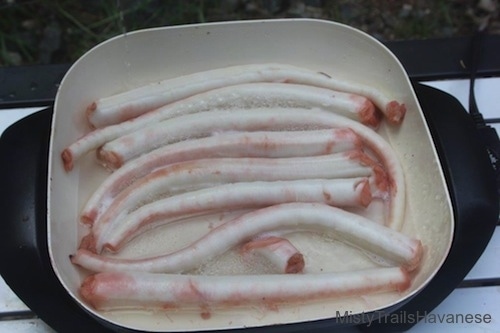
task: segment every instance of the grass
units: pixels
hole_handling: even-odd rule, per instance
[[[66,63],[74,61],[90,48],[111,37],[129,31],[151,27],[216,21],[294,17],[311,17],[337,21],[348,24],[365,31],[382,40],[415,39],[455,36],[472,34],[477,27],[477,18],[484,13],[478,14],[477,1],[465,0],[408,0],[404,2],[392,0],[338,0],[334,1],[288,0],[185,0],[90,0],[84,1],[62,0],[6,0],[0,4],[0,66],[45,63]],[[493,17],[498,23],[498,9]]]

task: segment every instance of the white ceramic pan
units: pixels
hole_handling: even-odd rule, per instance
[[[334,317],[338,313],[357,314],[386,309],[410,297],[424,287],[438,271],[449,251],[454,230],[451,204],[436,151],[421,110],[404,69],[392,53],[372,37],[347,26],[327,21],[294,20],[250,21],[167,27],[131,32],[107,41],[93,48],[74,64],[62,81],[55,102],[49,160],[48,237],[49,250],[54,271],[69,294],[84,308],[93,315],[109,323],[128,328],[150,331],[184,331],[255,327],[287,323],[303,322]],[[407,106],[406,118],[400,126],[382,125],[380,131],[392,146],[403,166],[407,186],[405,218],[402,232],[422,240],[424,257],[409,289],[401,293],[395,292],[301,304],[285,305],[274,311],[252,306],[214,312],[210,319],[203,319],[196,311],[148,312],[134,311],[98,312],[81,300],[78,289],[86,273],[70,263],[68,256],[75,252],[86,229],[77,221],[82,206],[107,173],[94,162],[95,154],[90,154],[76,164],[74,169],[69,173],[64,170],[60,156],[62,149],[89,131],[84,112],[87,105],[97,99],[152,82],[209,69],[252,63],[283,63],[300,66],[364,84],[371,85],[389,93]],[[339,271],[368,261],[359,258],[359,253],[337,245],[319,243],[313,248],[303,250],[306,257],[325,262]],[[150,237],[160,234],[168,238],[160,243],[171,244],[170,233],[155,232]],[[147,239],[134,245],[136,249],[151,241]]]

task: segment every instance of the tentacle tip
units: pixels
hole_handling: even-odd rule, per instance
[[[124,162],[121,156],[114,152],[105,151],[102,147],[96,150],[98,160],[107,168],[109,168],[113,170],[115,170],[121,167],[124,163]]]
[[[96,240],[94,235],[92,232],[87,235],[83,237],[80,243],[79,249],[83,249],[93,253],[97,253],[96,246]]]
[[[406,112],[406,108],[405,104],[400,104],[400,103],[396,101],[392,101],[387,104],[386,109],[386,113],[388,122],[393,125],[397,125],[401,124],[404,119]]]
[[[380,112],[376,109],[372,102],[368,100],[366,100],[361,109],[359,113],[359,116],[361,123],[376,130],[379,127],[382,120],[382,116]]]
[[[86,213],[81,215],[80,220],[82,223],[83,224],[92,227],[94,223],[96,215],[96,214],[93,210],[92,212]]]
[[[95,101],[91,103],[87,108],[87,113],[89,114],[93,112],[97,109],[97,104]]]
[[[291,256],[287,262],[287,265],[285,271],[287,274],[291,274],[302,273],[304,269],[305,265],[304,256],[300,253],[296,253]]]
[[[371,203],[373,198],[371,189],[368,178],[359,183],[358,186],[361,186],[360,197],[360,204],[364,207],[368,207],[370,203]]]
[[[211,318],[211,312],[207,309],[203,309],[200,313],[200,317],[205,320],[207,320]]]
[[[93,123],[93,119],[92,119],[94,114],[97,109],[97,104],[96,102],[92,102],[87,108],[85,112],[87,117],[88,123],[92,129],[95,129],[97,126]]]
[[[61,158],[63,162],[63,166],[66,172],[68,172],[72,170],[73,168],[73,159],[71,151],[68,149],[64,149],[61,154]]]
[[[78,265],[77,258],[76,254],[71,254],[68,256],[71,263],[75,265]]]

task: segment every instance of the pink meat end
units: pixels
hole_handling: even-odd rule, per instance
[[[366,99],[360,109],[359,115],[361,123],[374,129],[378,128],[381,122],[382,118],[382,116],[378,110],[377,110],[372,102]]]
[[[406,111],[406,107],[405,104],[401,104],[396,101],[392,101],[387,104],[386,109],[386,113],[389,124],[390,123],[394,125],[400,125],[403,120],[405,116]]]
[[[295,254],[291,256],[287,263],[287,268],[286,266],[285,272],[288,274],[293,274],[302,273],[305,266],[305,262],[302,254],[300,253],[295,253]]]
[[[68,149],[64,149],[61,154],[61,160],[62,158],[64,168],[67,173],[73,169],[73,159],[71,151]]]

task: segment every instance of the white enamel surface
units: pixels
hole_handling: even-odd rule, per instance
[[[404,232],[422,240],[425,250],[424,260],[410,290],[402,294],[395,293],[280,307],[280,311],[268,311],[254,307],[214,312],[210,320],[202,320],[197,312],[163,313],[97,313],[86,305],[81,304],[96,315],[117,324],[139,329],[155,331],[231,328],[313,320],[333,317],[336,311],[365,312],[384,308],[403,299],[423,286],[435,273],[446,256],[451,242],[453,226],[451,205],[437,157],[420,109],[403,68],[394,56],[383,46],[370,37],[354,29],[330,22],[310,20],[280,20],[276,21],[249,21],[161,28],[129,33],[106,42],[93,49],[74,64],[61,83],[56,99],[49,162],[48,230],[49,250],[54,270],[64,286],[75,299],[79,299],[77,290],[83,276],[69,261],[68,256],[77,248],[82,231],[78,223],[79,212],[84,202],[107,173],[95,166],[93,154],[80,161],[71,173],[65,173],[59,156],[64,147],[88,131],[84,117],[84,108],[93,100],[147,83],[198,71],[239,64],[273,62],[278,62],[301,66],[360,83],[375,85],[406,104],[408,110],[405,122],[397,129],[382,126],[381,131],[393,146],[403,165],[407,183],[407,205]],[[308,243],[299,239],[295,241],[310,261],[327,262],[325,269],[347,269],[374,265],[358,252],[338,243]],[[154,244],[149,250],[159,250],[153,239],[171,234],[159,231],[132,245],[130,251],[143,250],[146,243]],[[189,239],[176,239],[178,246]],[[204,231],[196,226],[198,234]],[[232,260],[230,255],[223,260]],[[183,234],[191,234],[186,229]]]

